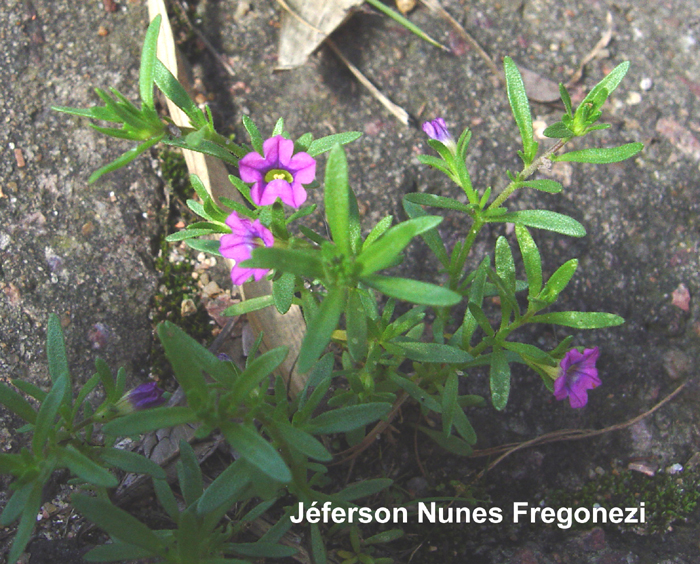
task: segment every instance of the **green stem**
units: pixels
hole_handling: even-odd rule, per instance
[[[520,187],[522,181],[524,181],[537,171],[544,161],[546,159],[562,148],[569,139],[560,139],[549,149],[539,157],[536,159],[517,176],[517,180],[510,183],[489,206],[486,210],[497,209],[516,189]]]
[[[486,222],[478,215],[477,215],[460,251],[454,268],[450,273],[450,289],[455,290],[458,286],[464,265],[475,240],[478,234]]]

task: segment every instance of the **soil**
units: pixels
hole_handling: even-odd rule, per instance
[[[566,186],[562,195],[523,191],[510,201],[512,209],[546,208],[573,216],[587,227],[587,237],[576,239],[536,232],[547,276],[569,258],[579,257],[579,268],[560,303],[561,309],[614,312],[627,320],[621,328],[573,333],[576,345],[600,347],[601,387],[590,393],[588,406],[578,411],[552,399],[533,372],[515,370],[510,403],[501,413],[488,406],[467,412],[479,436],[478,449],[528,440],[547,432],[570,428],[600,429],[640,415],[687,380],[690,384],[668,405],[629,428],[590,439],[539,446],[512,454],[471,491],[489,507],[503,507],[504,524],[408,526],[406,537],[385,549],[397,562],[689,564],[700,561],[697,508],[662,532],[644,535],[607,526],[586,530],[560,530],[551,524],[513,525],[509,509],[516,500],[539,505],[553,489],[573,493],[592,480],[623,473],[628,466],[661,475],[675,463],[684,467],[700,449],[700,393],[696,367],[700,358],[700,187],[697,180],[700,163],[700,5],[687,1],[635,2],[631,0],[443,0],[443,5],[498,63],[506,55],[544,78],[565,83],[607,29],[606,16],[610,11],[615,26],[610,43],[591,61],[572,93],[579,98],[618,63],[630,60],[630,72],[604,108],[604,118],[612,127],[576,146],[612,146],[641,140],[646,148],[635,158],[617,165],[556,165],[550,174]],[[101,2],[8,0],[0,5],[0,119],[0,350],[0,377],[26,379],[42,387],[48,382],[44,344],[48,314],[57,312],[64,328],[74,382],[83,382],[92,375],[96,355],[127,370],[133,383],[144,381],[150,371],[152,340],[151,305],[161,283],[155,265],[166,197],[154,153],[88,186],[89,174],[128,148],[128,144],[106,140],[79,119],[49,110],[51,105],[86,107],[99,101],[91,89],[115,87],[136,101],[139,53],[148,13],[140,0],[122,0],[113,13]],[[201,94],[208,98],[220,131],[246,140],[240,117],[249,115],[267,135],[280,115],[294,136],[310,131],[317,136],[354,129],[365,134],[347,150],[351,177],[367,230],[386,214],[402,217],[401,197],[414,191],[457,196],[447,180],[418,163],[416,155],[430,152],[419,122],[442,115],[454,134],[467,126],[474,130],[468,161],[475,187],[504,187],[506,168],[517,169],[518,135],[504,90],[482,59],[438,17],[419,4],[409,19],[455,51],[442,53],[375,11],[360,10],[332,38],[343,53],[385,94],[409,112],[413,123],[404,127],[361,86],[327,47],[321,47],[302,68],[275,73],[280,6],[272,0],[199,0],[193,17],[196,25],[236,71],[232,78],[184,26],[180,33]],[[383,437],[381,450],[371,451],[337,479],[352,480],[378,476],[382,471],[412,496],[454,495],[486,466],[484,460],[452,457],[424,440],[414,450],[410,409],[394,443]],[[71,561],[69,555],[85,549],[49,522],[28,549],[27,561],[37,564],[52,561]],[[399,269],[417,278],[432,280],[437,266],[417,242]],[[0,449],[15,452],[25,439],[15,432],[21,422],[0,409]],[[477,263],[501,234],[516,242],[506,226],[496,226],[484,234],[471,255]],[[525,333],[530,341],[546,348],[566,335],[561,329],[540,326]],[[532,103],[533,119],[548,124],[556,122],[564,109],[556,104]],[[440,230],[451,241],[465,233],[463,218],[447,213]],[[462,393],[489,393],[484,374],[474,373],[462,381]],[[1,534],[2,551],[8,547],[12,528]],[[7,480],[0,501],[7,500]]]

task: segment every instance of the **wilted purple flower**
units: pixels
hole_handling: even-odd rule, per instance
[[[311,183],[315,179],[316,161],[310,155],[304,152],[300,152],[293,155],[294,142],[278,135],[265,141],[263,145],[264,157],[255,151],[244,156],[239,162],[239,171],[241,179],[245,182],[254,182],[251,191],[251,198],[255,204],[260,206],[272,204],[279,198],[286,204],[294,208],[299,208],[306,200],[307,194],[302,185]]]
[[[457,146],[453,138],[447,129],[444,119],[439,117],[431,121],[424,123],[422,127],[424,132],[432,139],[436,140],[443,144],[451,153],[456,154]]]
[[[163,396],[164,392],[155,382],[151,381],[140,385],[122,396],[115,406],[118,412],[124,414],[139,410],[156,407],[162,404],[166,401]]]
[[[558,378],[554,381],[554,395],[557,400],[562,400],[568,397],[572,408],[581,408],[587,404],[587,390],[595,388],[601,384],[595,364],[599,356],[598,346],[590,349],[585,349],[583,353],[575,349],[569,350],[560,362]]]
[[[240,263],[251,258],[253,249],[262,246],[271,247],[274,243],[274,238],[271,232],[258,220],[252,221],[244,217],[240,217],[236,212],[231,212],[225,223],[232,229],[232,233],[223,235],[220,240],[220,252],[222,256],[234,260],[235,264],[231,271],[232,284],[240,285],[247,281],[252,276],[256,281],[262,279],[269,271],[265,269],[247,268],[241,267]]]

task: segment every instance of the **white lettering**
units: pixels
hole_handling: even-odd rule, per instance
[[[519,517],[527,515],[526,507],[528,506],[528,502],[514,502],[513,507],[513,522],[518,523]]]

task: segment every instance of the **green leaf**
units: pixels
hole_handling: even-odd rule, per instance
[[[313,279],[324,279],[324,272],[322,264],[317,252],[278,248],[274,247],[259,247],[253,250],[252,258],[243,262],[241,266],[248,268],[258,268],[275,269],[280,272],[289,272],[301,277]]]
[[[313,459],[323,462],[327,462],[331,461],[333,457],[323,445],[323,444],[308,433],[283,422],[278,422],[276,428],[289,447]]]
[[[207,488],[197,504],[197,512],[201,517],[211,513],[224,506],[232,504],[235,501],[241,499],[242,495],[248,487],[251,477],[248,471],[249,466],[235,462],[225,469]]]
[[[368,348],[367,333],[367,318],[360,293],[355,287],[349,291],[345,313],[346,319],[347,341],[348,350],[353,358],[356,362],[362,361],[366,357]]]
[[[435,442],[443,448],[448,451],[459,456],[468,456],[472,454],[473,450],[470,445],[461,439],[453,435],[445,438],[441,431],[435,431],[418,425],[419,430],[431,438]]]
[[[303,429],[313,434],[321,434],[342,433],[351,431],[378,420],[387,414],[392,409],[392,404],[380,402],[380,403],[363,404],[338,408],[324,413],[304,424]]]
[[[294,296],[295,282],[296,278],[294,274],[288,273],[284,273],[281,277],[273,282],[273,296],[275,307],[280,314],[285,314],[290,308],[292,304]]]
[[[83,556],[84,560],[90,562],[122,562],[145,558],[154,554],[151,551],[118,541],[113,541],[112,543],[99,546],[91,550]]]
[[[445,268],[449,267],[450,261],[443,241],[438,233],[437,229],[432,229],[425,232],[421,233],[421,237],[429,247],[434,254]],[[420,206],[404,198],[402,202],[404,209],[409,217],[413,219],[419,217],[425,217],[427,214]]]
[[[362,250],[356,260],[362,265],[361,276],[366,276],[391,265],[399,254],[411,241],[417,235],[434,228],[443,220],[439,216],[426,216],[410,219],[391,228],[372,244]]]
[[[154,491],[159,502],[173,521],[177,524],[179,520],[180,513],[177,500],[166,479],[154,479],[153,481]]]
[[[116,170],[135,160],[138,156],[147,151],[163,139],[163,134],[157,136],[147,140],[139,145],[127,151],[113,161],[101,168],[91,174],[88,180],[89,185],[93,183],[103,175]]]
[[[363,133],[357,132],[343,132],[345,133],[336,134],[317,139],[311,142],[307,151],[306,151],[311,157],[315,157],[332,149],[336,144],[345,145],[354,141],[361,137]]]
[[[157,15],[151,22],[148,28],[141,53],[141,61],[139,73],[139,84],[140,96],[144,107],[154,110],[154,98],[153,93],[154,71],[155,64],[157,57],[157,41],[159,33],[161,21],[161,16]]]
[[[555,367],[558,363],[549,354],[535,346],[523,343],[507,341],[503,343],[503,347],[508,350],[515,352],[523,358],[529,358],[538,362],[542,362]]]
[[[172,323],[166,321],[158,325],[157,334],[165,350],[166,355],[172,366],[178,382],[183,388],[191,405],[196,408],[192,403],[193,395],[201,395],[206,389],[206,383],[203,376],[202,371],[205,366],[216,363],[216,356],[196,341],[190,337],[181,329]]]
[[[259,310],[274,304],[274,299],[273,295],[267,295],[254,298],[247,299],[228,307],[224,312],[224,316],[234,316],[241,315]]]
[[[523,81],[520,73],[516,65],[510,57],[504,57],[504,67],[508,97],[512,112],[519,129],[523,145],[523,161],[526,166],[532,163],[537,152],[538,145],[534,140],[534,135],[529,104]]]
[[[454,415],[454,421],[453,423],[458,432],[467,443],[471,445],[475,444],[477,440],[476,434],[471,424],[465,414],[460,403],[460,400],[468,396],[457,397],[457,402],[458,406],[455,410]],[[479,397],[480,400],[483,399]]]
[[[195,250],[207,253],[218,257],[222,257],[219,251],[220,245],[220,241],[216,240],[192,239],[187,239],[186,244],[191,248]]]
[[[59,319],[56,314],[51,314],[48,319],[47,334],[47,354],[50,374],[52,382],[56,382],[61,376],[65,376],[66,380],[70,385],[70,376],[63,333]]]
[[[516,224],[515,229],[516,235],[523,260],[528,282],[528,296],[531,298],[539,294],[542,287],[542,267],[540,253],[531,235],[525,226],[521,224]]]
[[[385,478],[379,478],[375,479],[369,479],[356,482],[345,488],[332,496],[344,501],[352,501],[373,495],[389,487],[393,484],[393,480]]]
[[[412,303],[439,307],[446,306],[453,306],[460,302],[462,298],[459,294],[450,290],[433,284],[402,278],[384,276],[375,274],[363,276],[361,280],[367,285],[383,293],[388,296],[407,301]]]
[[[627,159],[639,153],[645,146],[641,143],[637,142],[623,145],[618,147],[606,148],[594,148],[568,152],[560,155],[555,155],[551,157],[551,161],[566,162],[574,162],[600,164],[606,164],[619,162]]]
[[[166,242],[177,242],[189,239],[205,236],[215,232],[213,229],[184,229],[177,232],[171,234],[166,237]]]
[[[309,323],[301,348],[298,359],[298,369],[300,373],[304,373],[311,369],[313,365],[321,355],[330,341],[333,331],[337,328],[341,313],[345,309],[346,297],[346,288],[337,287],[331,289],[318,310]]]
[[[457,404],[458,388],[458,377],[455,372],[451,372],[446,381],[442,393],[442,413],[443,435],[446,439],[450,436],[454,418],[455,412],[458,408]]]
[[[570,129],[567,125],[560,121],[553,124],[549,126],[543,131],[542,135],[549,138],[562,139],[568,139],[575,136],[574,132]]]
[[[557,269],[554,274],[550,277],[541,293],[537,298],[550,304],[555,302],[558,296],[565,288],[576,271],[578,264],[578,259],[571,259]]]
[[[16,388],[33,398],[39,401],[40,403],[44,401],[48,393],[33,384],[29,382],[18,379],[12,379],[11,382]]]
[[[628,71],[630,64],[627,60],[619,65],[614,69],[593,88],[584,99],[579,106],[576,112],[577,115],[587,104],[591,104],[593,110],[598,110],[607,98],[618,86]]]
[[[505,355],[502,350],[495,348],[491,356],[490,369],[490,386],[492,403],[497,410],[503,410],[507,403],[510,391],[510,376],[511,378],[510,368]]]
[[[75,494],[72,498],[73,505],[81,514],[112,536],[121,541],[147,550],[152,554],[156,554],[162,557],[165,553],[165,547],[161,539],[142,523],[125,511],[116,507],[106,500],[89,497],[85,495]]]
[[[108,488],[116,487],[119,483],[116,477],[76,449],[70,444],[59,451],[60,460],[69,468],[72,473],[86,481],[95,485]]]
[[[136,473],[149,475],[156,479],[165,479],[166,475],[164,471],[159,465],[148,458],[137,453],[120,449],[107,447],[99,450],[99,457],[108,464],[126,472]]]
[[[14,537],[11,548],[7,557],[7,564],[15,564],[22,554],[30,539],[36,523],[36,518],[41,506],[42,484],[35,481],[22,511],[21,518]]]
[[[203,480],[202,475],[197,458],[190,444],[181,438],[179,445],[180,458],[177,463],[177,472],[180,489],[186,504],[188,507],[197,501],[203,493]]]
[[[50,432],[55,429],[55,420],[64,398],[70,391],[67,375],[62,374],[55,380],[49,393],[41,406],[37,416],[34,431],[34,436],[32,440],[32,448],[35,453],[41,453],[47,445],[48,436]]]
[[[300,396],[298,411],[308,416],[322,398],[318,398],[315,404],[309,405],[307,410],[307,404],[306,400],[309,388],[316,388],[323,382],[331,379],[334,362],[334,357],[332,353],[327,353],[315,364],[306,382],[303,392]],[[308,402],[311,403],[311,397]]]
[[[495,262],[496,272],[504,283],[506,289],[510,294],[514,295],[516,282],[515,277],[515,265],[511,249],[505,237],[499,236],[496,242],[495,255]]]
[[[545,179],[538,180],[526,180],[521,183],[525,187],[527,187],[553,194],[560,193],[563,189],[562,185],[558,182],[553,180]]]
[[[28,401],[10,387],[0,382],[0,403],[27,422],[34,424],[36,421],[37,413]]]
[[[403,199],[416,204],[446,209],[449,209],[466,213],[473,212],[473,208],[454,199],[427,193],[408,193]]]
[[[442,410],[441,404],[432,396],[426,391],[410,380],[404,377],[398,375],[392,372],[389,376],[390,380],[400,387],[422,406],[423,406],[439,414]]]
[[[350,201],[348,179],[348,167],[344,151],[340,145],[334,145],[329,155],[325,173],[325,191],[324,195],[325,211],[332,238],[344,256],[351,256],[349,225],[349,207]]]
[[[573,112],[571,99],[569,94],[565,86],[561,83],[559,83],[559,90],[561,98],[566,110],[566,115],[573,118]]]
[[[374,242],[390,228],[393,220],[393,216],[388,215],[378,222],[371,231],[363,242],[362,249],[366,248]]]
[[[269,542],[263,542],[259,541],[254,543],[238,543],[229,545],[231,551],[242,555],[257,558],[281,558],[293,556],[298,552],[295,548],[281,545]],[[232,559],[231,564],[249,564],[247,561],[245,562]]]
[[[252,146],[254,150],[262,156],[264,156],[263,146],[263,142],[262,137],[257,127],[253,121],[247,116],[243,114],[242,121],[243,125],[248,133],[250,137]]]
[[[136,435],[159,429],[197,421],[197,417],[194,411],[188,407],[177,407],[161,407],[135,412],[120,418],[111,421],[104,425],[103,430],[106,433],[113,436],[129,436]]]
[[[564,312],[554,312],[532,317],[530,321],[533,323],[547,323],[580,329],[591,329],[602,328],[620,325],[624,323],[624,319],[616,315],[603,312],[586,312],[566,311]]]
[[[468,353],[458,348],[443,344],[402,341],[392,341],[405,352],[406,357],[414,361],[432,363],[464,363],[472,361],[473,357]]]
[[[586,235],[585,228],[576,220],[568,216],[547,210],[523,210],[489,218],[488,222],[506,222],[519,223],[526,226],[542,229],[575,237],[582,237]]]
[[[404,531],[401,529],[391,529],[377,534],[370,537],[364,540],[364,543],[369,545],[376,544],[381,544],[390,542],[404,536]]]
[[[254,428],[234,422],[227,421],[221,424],[221,429],[230,445],[247,461],[271,478],[279,482],[286,483],[292,480],[291,472],[278,452]]]
[[[268,377],[284,360],[289,352],[287,347],[282,346],[273,349],[261,355],[250,362],[242,374],[240,374],[232,388],[233,404],[245,402],[253,389],[257,387],[261,381]]]
[[[184,88],[177,80],[162,62],[156,59],[154,67],[154,80],[159,89],[188,116],[194,129],[198,129],[207,126],[207,121],[203,113],[189,96]]]

